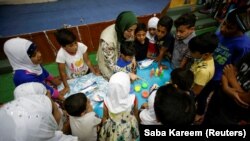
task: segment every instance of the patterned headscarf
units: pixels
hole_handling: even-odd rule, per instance
[[[123,35],[125,31],[126,30],[130,28],[132,26],[136,24],[137,24],[137,18],[133,12],[129,11],[123,11],[125,12],[121,12],[118,16],[115,23],[115,29],[117,33],[118,40],[120,43],[124,41],[125,39]]]

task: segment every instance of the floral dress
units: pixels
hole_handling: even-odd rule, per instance
[[[127,111],[117,114],[113,114],[109,112],[109,117],[106,122],[104,122],[99,135],[99,140],[102,141],[130,141],[137,140],[139,137],[139,130],[138,123],[136,117],[135,118],[132,108],[133,108],[132,106],[131,110]]]

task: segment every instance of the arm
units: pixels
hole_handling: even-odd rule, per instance
[[[104,102],[103,104],[103,116],[101,124],[102,122],[102,124],[109,118],[108,114],[108,110]]]
[[[138,122],[139,121],[140,121],[139,117],[138,108],[138,101],[135,95],[135,100],[133,110],[134,110],[134,114]]]
[[[193,93],[194,91],[195,96],[198,96],[204,87],[204,86],[199,85],[195,83],[193,87],[192,88]]]
[[[189,58],[185,57],[181,60],[180,64],[180,68],[185,68],[185,67],[188,62]]]
[[[159,52],[159,56],[158,54],[157,58],[155,58],[155,61],[159,62],[158,63],[158,65],[159,67],[163,65],[161,63],[165,53],[167,52],[168,48],[162,47],[161,47]],[[166,66],[163,66],[163,68],[166,68]]]
[[[96,75],[100,75],[100,72],[95,70],[90,61],[88,57],[88,53],[86,51],[83,55],[83,59],[84,61],[90,69],[92,73],[94,73]]]
[[[70,88],[67,82],[67,76],[65,68],[65,64],[63,63],[58,63],[58,67],[61,78],[64,86],[64,89],[59,93],[63,95],[70,91]]]
[[[239,105],[243,107],[248,107],[248,103],[247,103],[240,98],[240,96],[243,96],[239,94],[236,89],[233,88],[228,85],[229,84],[228,80],[224,74],[223,73],[222,80],[222,88],[225,93],[233,99],[234,99],[235,102]],[[246,97],[242,97],[242,98],[247,100],[249,103],[248,99],[249,101],[249,97],[248,95],[246,99]]]

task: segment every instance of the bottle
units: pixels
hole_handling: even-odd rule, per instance
[[[150,79],[154,74],[154,68],[152,68],[150,72]]]
[[[158,67],[155,72],[155,76],[158,76],[159,71]]]

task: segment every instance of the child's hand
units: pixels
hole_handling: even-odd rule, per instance
[[[168,67],[166,65],[162,64],[159,63],[158,65],[159,69],[161,67],[164,69],[168,69]]]
[[[129,73],[130,78],[133,82],[134,81],[139,78],[138,77],[137,75],[133,73]]]
[[[96,67],[95,69],[94,67],[94,72],[93,72],[96,76],[100,76],[101,74],[100,70],[98,70],[100,69]]]
[[[64,95],[70,91],[70,88],[69,87],[65,87],[64,89],[59,92],[59,94],[64,96]]]
[[[148,107],[148,103],[146,102],[142,104],[140,109],[147,109]]]

